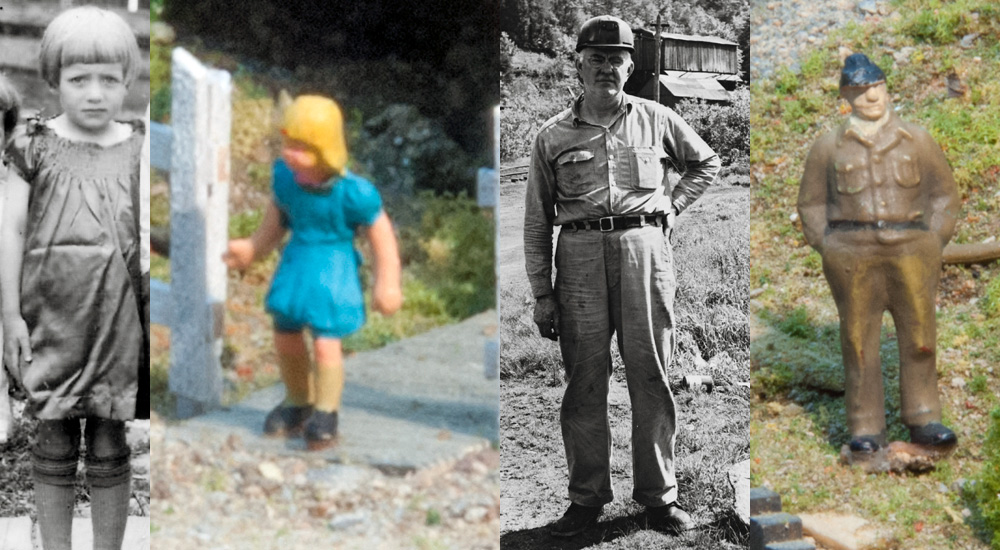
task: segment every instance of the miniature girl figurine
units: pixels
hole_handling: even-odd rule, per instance
[[[388,315],[401,307],[400,262],[392,226],[373,184],[347,170],[348,156],[340,107],[332,100],[317,96],[301,96],[289,106],[284,116],[282,159],[275,163],[273,174],[273,195],[261,225],[250,239],[232,240],[223,259],[231,269],[246,269],[254,261],[266,257],[280,243],[287,229],[291,232],[266,301],[266,308],[273,315],[276,348],[287,397],[265,419],[264,434],[278,436],[304,435],[309,450],[320,450],[334,445],[344,380],[341,339],[359,329],[366,319],[358,270],[360,257],[353,245],[354,232],[361,228],[371,243],[375,261],[373,308]],[[312,332],[316,366],[314,376],[302,331],[307,328]]]
[[[0,186],[5,183],[7,171],[2,152],[19,119],[20,103],[19,95],[14,86],[0,73]],[[11,434],[13,427],[13,415],[9,395],[9,380],[5,369],[0,367],[0,443],[5,443]],[[0,213],[3,209],[3,196],[2,187],[0,187]],[[3,334],[2,328],[0,328],[0,341]]]
[[[131,29],[118,15],[93,7],[79,7],[60,14],[48,25],[41,43],[41,75],[58,95],[64,113],[48,120],[32,120],[17,129],[6,151],[11,170],[7,188],[2,233],[4,260],[0,268],[5,360],[27,392],[28,411],[39,419],[32,455],[38,523],[46,550],[69,550],[81,434],[81,419],[85,419],[86,475],[89,487],[95,548],[120,550],[127,518],[131,476],[130,451],[125,438],[125,422],[136,414],[137,373],[143,340],[139,306],[141,283],[138,207],[141,150],[145,136],[143,121],[116,122],[129,88],[137,74],[140,51]]]

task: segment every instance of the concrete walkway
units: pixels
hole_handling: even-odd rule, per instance
[[[489,311],[453,325],[442,327],[374,351],[359,353],[344,359],[347,379],[340,417],[340,442],[334,448],[316,454],[337,463],[360,464],[405,471],[417,469],[456,459],[468,452],[485,447],[498,440],[499,383],[484,377],[485,344],[496,332],[496,312]],[[247,446],[281,455],[307,453],[303,439],[282,440],[262,437],[261,428],[266,414],[283,398],[284,388],[280,384],[259,391],[233,406],[167,426],[165,437],[182,439],[196,445],[200,441],[218,441],[236,435]]]

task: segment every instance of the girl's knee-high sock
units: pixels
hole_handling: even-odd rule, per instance
[[[38,523],[44,550],[71,550],[71,535],[73,514],[75,498],[75,485],[53,485],[35,480],[34,488]]]
[[[317,363],[316,382],[316,397],[315,408],[320,411],[331,412],[339,410],[345,381],[344,369],[342,361]]]
[[[119,484],[107,487],[91,486],[90,490],[92,522],[94,534],[94,550],[121,550],[128,516],[129,502],[131,495],[131,485],[129,480]]]

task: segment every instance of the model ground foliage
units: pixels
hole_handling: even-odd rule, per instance
[[[938,295],[938,375],[945,422],[959,434],[959,449],[932,472],[922,475],[868,475],[838,464],[839,448],[850,438],[846,428],[837,312],[822,272],[820,256],[805,244],[795,212],[798,185],[808,148],[819,135],[831,130],[845,118],[850,108],[837,96],[842,57],[851,52],[865,53],[885,71],[894,106],[901,117],[925,127],[940,144],[952,166],[963,204],[954,242],[973,243],[996,238],[1000,231],[1000,80],[1000,6],[988,0],[931,1],[894,0],[889,16],[875,17],[830,36],[801,62],[801,71],[779,70],[772,79],[754,83],[751,90],[753,203],[751,221],[752,356],[754,397],[751,428],[754,485],[765,485],[782,494],[785,509],[793,513],[831,511],[859,515],[886,533],[884,548],[1000,548],[1000,461],[997,425],[1000,419],[1000,263],[944,267]],[[881,348],[890,438],[909,438],[899,419],[897,342],[890,316],[885,316]],[[949,74],[957,76],[966,88],[963,96],[949,97],[946,86]]]
[[[249,48],[244,37],[179,34],[183,37],[179,44],[208,64],[229,70],[233,76],[232,172],[229,233],[231,237],[248,237],[259,224],[270,195],[271,167],[280,143],[281,98],[306,93],[323,93],[337,98],[344,109],[350,150],[354,153],[350,169],[367,177],[364,124],[380,115],[392,104],[411,98],[414,103],[430,102],[439,89],[442,68],[432,70],[424,61],[407,59],[391,54],[374,58],[346,57],[328,65],[282,67],[274,63],[288,53],[278,47],[266,61],[260,49]],[[396,224],[403,262],[404,309],[390,318],[370,311],[368,322],[361,331],[343,341],[346,354],[372,348],[464,318],[494,306],[494,223],[492,213],[478,206],[474,197],[476,168],[492,164],[487,111],[466,119],[465,130],[447,135],[461,146],[454,149],[461,165],[441,177],[420,179],[404,193],[385,193],[384,187],[398,182],[375,180],[377,186],[382,187],[387,211]],[[251,390],[278,382],[269,321],[262,304],[278,259],[277,252],[244,273],[230,276],[226,325],[226,348],[223,358],[226,381],[226,402],[239,399]],[[152,365],[153,408],[163,417],[173,415],[173,399],[167,388],[169,369],[169,330],[154,325]],[[151,90],[153,119],[169,123],[170,95],[170,58],[172,47],[153,43],[151,50]],[[154,174],[151,210],[153,227],[169,224],[169,186],[165,174]],[[152,276],[169,281],[169,259],[153,255]],[[474,100],[450,99],[468,109],[495,95],[495,84]],[[474,94],[475,76],[470,76],[451,92],[458,95]],[[153,20],[177,12],[161,1],[153,3]],[[446,129],[452,124],[447,116],[425,119]],[[372,259],[364,239],[358,241],[369,267]],[[371,275],[367,266],[362,276],[370,290]],[[184,17],[187,27],[197,27],[188,15]],[[238,29],[227,27],[219,33],[235,33]],[[454,53],[453,63],[467,59]]]

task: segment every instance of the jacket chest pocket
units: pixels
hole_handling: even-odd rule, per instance
[[[633,177],[631,183],[635,188],[653,190],[663,187],[664,169],[664,161],[667,155],[663,149],[658,147],[629,147],[629,154]]]
[[[866,165],[856,162],[847,162],[843,163],[835,162],[837,191],[842,194],[856,194],[866,187],[868,171]]]
[[[564,153],[557,158],[556,165],[556,179],[557,185],[562,193],[569,196],[575,196],[583,194],[591,190],[597,180],[595,154],[589,150],[575,150]]]
[[[920,172],[917,159],[913,158],[908,154],[900,154],[893,157],[892,163],[896,182],[903,187],[908,188],[917,186],[920,182]]]

